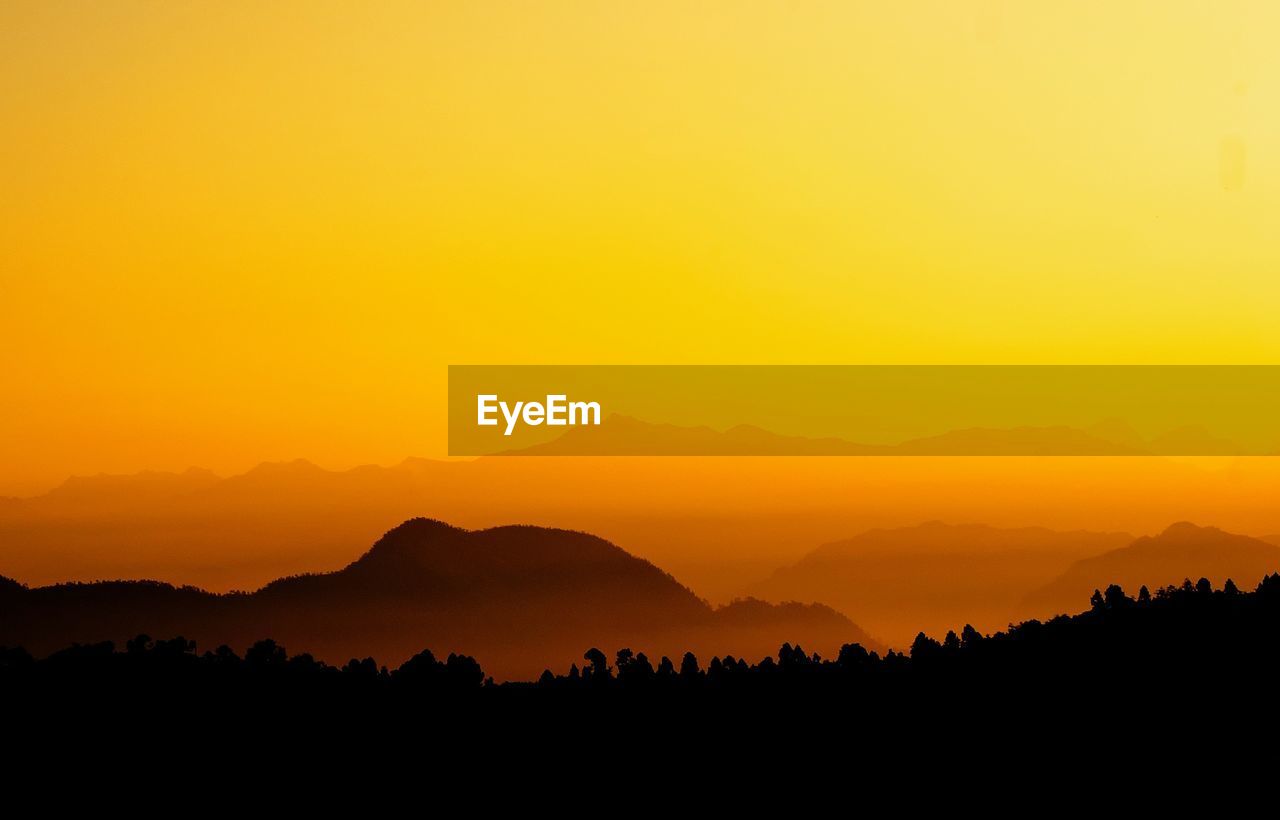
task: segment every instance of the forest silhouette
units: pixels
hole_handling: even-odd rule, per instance
[[[120,647],[110,642],[73,645],[37,659],[21,647],[0,648],[0,692],[8,703],[25,703],[27,717],[69,712],[135,714],[180,701],[240,717],[259,712],[307,716],[320,706],[328,715],[377,713],[447,715],[481,721],[567,709],[653,709],[668,715],[710,709],[751,710],[785,703],[794,714],[857,715],[862,722],[919,718],[925,705],[936,719],[985,717],[987,721],[1015,720],[1031,702],[1037,714],[1146,715],[1181,721],[1198,705],[1222,714],[1268,703],[1280,659],[1280,575],[1267,575],[1253,592],[1241,591],[1229,580],[1218,590],[1206,579],[1128,595],[1116,584],[1093,594],[1088,610],[1043,621],[1028,621],[987,636],[968,626],[937,640],[921,633],[907,652],[875,652],[851,642],[829,659],[785,643],[775,656],[753,661],[732,656],[651,658],[623,647],[610,654],[595,646],[557,673],[548,668],[537,680],[495,683],[472,657],[456,653],[440,659],[427,648],[392,670],[369,657],[331,666],[306,653],[292,655],[273,639],[258,640],[242,656],[224,645],[202,651],[182,636],[156,639],[141,634]]]
[[[1244,777],[1266,762],[1280,652],[1280,574],[1272,574],[1250,592],[1202,581],[1127,596],[1117,585],[1095,593],[1087,611],[984,635],[969,626],[937,640],[920,634],[908,652],[877,653],[852,642],[826,658],[789,643],[768,658],[662,656],[595,646],[528,681],[496,683],[473,657],[456,653],[440,657],[425,649],[393,669],[368,656],[333,666],[264,638],[241,655],[224,645],[206,649],[182,637],[70,646],[38,659],[22,648],[0,649],[0,691],[7,748],[20,759],[9,771],[17,784],[24,769],[41,778],[54,771],[144,785],[149,794],[186,793],[224,772],[244,772],[255,783],[296,776],[324,786],[323,795],[354,783],[421,789],[427,783],[460,799],[510,800],[524,807],[533,795],[679,791],[695,784],[722,784],[734,800],[778,800],[805,784],[883,792],[892,799],[952,804],[961,795],[1015,799],[1036,789],[1068,799],[1088,794],[1169,795],[1169,783],[1207,784],[1216,771]]]
[[[372,655],[395,667],[428,645],[443,653],[464,652],[481,659],[498,681],[535,677],[549,660],[581,652],[584,645],[629,646],[672,653],[688,650],[758,656],[774,651],[782,641],[802,639],[829,655],[851,640],[876,649],[874,639],[843,615],[821,604],[773,603],[748,598],[714,608],[666,572],[604,540],[585,533],[527,526],[466,530],[421,517],[395,526],[358,558],[339,571],[281,578],[252,593],[218,594],[151,581],[110,581],[31,587],[0,579],[0,644],[19,645],[40,656],[74,643],[122,642],[140,633],[185,637],[207,647],[224,643],[242,649],[264,635],[334,665],[354,656]]]

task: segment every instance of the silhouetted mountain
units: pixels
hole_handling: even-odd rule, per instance
[[[1012,428],[965,428],[933,436],[916,438],[897,445],[892,449],[895,455],[1011,456],[1136,455],[1150,451],[1122,442],[1110,441],[1088,432],[1065,426],[1047,426],[1043,427],[1021,426]]]
[[[1041,616],[1064,612],[1090,592],[1114,583],[1131,590],[1144,586],[1152,589],[1203,577],[1220,584],[1229,578],[1244,586],[1252,586],[1265,576],[1280,569],[1280,547],[1257,538],[1225,532],[1215,527],[1202,527],[1186,522],[1172,524],[1157,536],[1144,536],[1121,548],[1075,562],[1059,577],[1027,595],[1026,609]]]
[[[25,592],[25,587],[17,581],[0,575],[0,604],[8,598]]]
[[[1122,419],[1116,418],[1108,418],[1082,428],[1085,433],[1108,442],[1125,446],[1137,451],[1144,450],[1144,441],[1142,437],[1132,425]]]
[[[632,455],[640,456],[652,454],[702,456],[738,455],[884,455],[893,453],[890,446],[861,444],[831,437],[807,437],[778,434],[753,425],[741,424],[722,431],[706,426],[688,426],[647,422],[626,415],[609,414],[598,427],[572,427],[548,441],[502,452],[508,456]]]
[[[0,554],[6,555],[6,569],[23,580],[48,583],[66,579],[91,580],[118,577],[157,577],[225,590],[259,585],[288,574],[340,568],[395,522],[409,518],[425,504],[450,500],[461,465],[417,460],[389,468],[371,466],[330,472],[303,460],[289,462],[261,464],[245,473],[219,480],[206,471],[192,470],[182,474],[144,474],[75,479],[47,494],[0,508]],[[462,491],[476,496],[479,488],[468,485]]]
[[[890,444],[861,443],[834,437],[810,437],[781,434],[743,423],[721,431],[707,426],[685,426],[650,422],[612,413],[598,427],[572,427],[550,440],[503,452],[507,455],[534,456],[605,455],[677,455],[706,456],[729,455],[792,456],[969,455],[1135,455],[1150,451],[1142,445],[1124,441],[1112,441],[1091,432],[1064,426],[997,428],[967,428]],[[1168,438],[1174,444],[1184,439]],[[1200,440],[1188,436],[1187,443]]]
[[[870,530],[856,537],[822,546],[793,565],[778,570],[752,591],[767,598],[825,602],[845,612],[856,613],[860,623],[892,645],[906,645],[919,630],[939,631],[960,623],[971,623],[985,630],[1008,625],[1017,615],[1017,605],[1028,591],[1048,582],[1081,557],[1093,555],[1130,543],[1134,537],[1125,533],[1057,532],[1037,527],[1004,529],[981,525],[951,525],[933,521],[914,527]]]
[[[214,595],[198,589],[145,581],[66,584],[35,588],[7,587],[0,599],[0,644],[21,645],[39,654],[73,642],[118,641],[135,634],[181,634],[207,647],[223,643],[241,647],[266,634],[334,663],[371,654],[397,663],[425,646],[474,653],[499,677],[534,675],[547,659],[592,644],[633,645],[655,651],[694,646],[710,651],[758,657],[784,639],[800,640],[832,650],[850,639],[875,644],[842,615],[823,607],[742,602],[715,610],[660,569],[601,539],[583,533],[523,526],[468,531],[427,519],[413,519],[387,533],[368,553],[338,572],[283,578],[251,594]]]
[[[201,495],[198,500],[201,504],[214,505],[237,501],[246,497],[261,497],[274,494],[285,503],[303,499],[308,492],[332,493],[335,476],[349,485],[359,484],[367,467],[336,473],[324,469],[305,459],[297,459],[289,462],[266,462],[257,465],[245,473],[227,478]]]
[[[1270,713],[1280,655],[1280,573],[1246,593],[1229,581],[1219,591],[1206,579],[1129,596],[1115,584],[1094,595],[1084,613],[1026,622],[989,635],[968,627],[937,640],[920,633],[907,653],[871,651],[853,642],[826,656],[788,643],[756,663],[733,655],[650,654],[626,646],[555,657],[536,680],[495,684],[477,658],[422,650],[400,664],[381,666],[372,656],[336,667],[267,638],[239,653],[225,646],[200,652],[185,636],[155,640],[140,634],[119,647],[110,643],[69,646],[38,660],[22,649],[0,645],[0,695],[17,705],[5,725],[18,739],[46,738],[51,746],[74,749],[89,739],[162,729],[166,756],[178,752],[184,765],[230,754],[297,754],[319,745],[324,754],[405,752],[405,742],[443,744],[447,755],[483,759],[486,773],[495,769],[483,752],[519,762],[547,758],[562,770],[575,752],[611,766],[679,754],[704,757],[709,746],[719,755],[792,757],[843,741],[873,757],[910,758],[915,778],[920,756],[945,748],[945,766],[1002,749],[1038,759],[1066,743],[1073,758],[1115,743],[1126,757],[1139,750],[1145,763],[1165,748],[1180,760],[1196,749],[1216,758],[1240,748],[1257,757],[1257,715]],[[381,548],[374,574],[436,560],[410,544],[414,530],[458,537],[428,522],[416,522]],[[507,547],[476,547],[488,556],[502,561]],[[611,563],[617,556],[592,548],[598,559]]]
[[[169,499],[217,484],[221,480],[212,471],[198,468],[191,468],[181,473],[148,471],[127,475],[100,474],[86,477],[74,476],[49,492],[45,497],[55,503],[73,503],[103,505],[119,505],[148,504]]]
[[[285,575],[341,569],[395,524],[424,511],[473,529],[511,521],[593,532],[672,572],[703,596],[721,604],[819,545],[874,526],[894,526],[928,517],[1002,523],[1040,520],[1056,529],[1111,527],[1150,532],[1180,518],[1209,517],[1235,532],[1277,532],[1277,513],[1262,502],[1280,482],[1280,459],[1243,459],[1224,467],[1146,458],[1082,459],[716,458],[492,458],[465,461],[406,460],[395,465],[329,471],[303,461],[267,465],[196,488],[136,476],[81,483],[76,493],[60,492],[0,504],[0,570],[31,585],[124,578],[151,578],[213,590],[254,589]],[[116,492],[108,484],[143,483],[148,489]],[[1043,584],[1067,567],[1065,563],[1025,589]]]
[[[1174,429],[1153,437],[1146,446],[1151,452],[1169,454],[1223,455],[1227,456],[1240,454],[1241,448],[1236,442],[1212,435],[1209,431],[1199,425],[1190,425]]]

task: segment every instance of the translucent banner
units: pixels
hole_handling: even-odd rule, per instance
[[[449,367],[449,450],[451,455],[556,456],[676,455],[681,456],[1119,456],[1252,456],[1280,454],[1280,366],[719,366],[520,366],[458,365]]]

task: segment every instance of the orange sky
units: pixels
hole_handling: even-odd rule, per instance
[[[332,468],[443,453],[447,363],[1276,362],[1280,192],[1280,7],[1260,2],[598,3],[86,3],[14,0],[0,6],[0,473],[0,494],[35,494],[71,474],[206,466],[224,473],[302,455]]]

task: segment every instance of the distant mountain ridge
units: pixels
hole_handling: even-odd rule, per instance
[[[1252,588],[1265,576],[1280,570],[1280,547],[1263,539],[1226,532],[1216,527],[1195,525],[1189,522],[1177,522],[1155,536],[1144,536],[1123,547],[1075,562],[1053,581],[1029,593],[1026,600],[1027,609],[1046,615],[1065,611],[1083,595],[1115,583],[1134,595],[1143,584],[1151,590],[1205,577],[1219,587],[1229,578],[1241,588]]]
[[[371,655],[396,664],[428,646],[438,652],[469,651],[502,677],[536,676],[549,658],[579,655],[591,646],[636,648],[654,655],[693,647],[707,653],[764,656],[787,640],[832,653],[844,642],[880,646],[844,616],[827,607],[741,601],[715,610],[662,570],[599,538],[584,533],[525,526],[470,531],[422,518],[409,520],[385,534],[370,550],[340,571],[278,579],[255,592],[220,595],[156,582],[103,582],[26,588],[11,581],[0,582],[0,645],[21,645],[39,654],[73,642],[122,641],[135,634],[181,634],[209,649],[224,642],[240,650],[265,635],[334,663]]]
[[[409,458],[390,466],[366,465],[344,470],[328,470],[303,459],[266,463],[195,489],[182,483],[178,473],[76,479],[77,493],[53,492],[0,505],[0,555],[6,556],[4,570],[31,584],[127,577],[150,577],[222,591],[252,589],[289,574],[340,569],[391,525],[430,509],[443,518],[473,527],[491,526],[503,519],[598,532],[667,567],[717,602],[727,602],[778,563],[771,556],[775,532],[811,544],[831,537],[828,525],[807,512],[761,523],[715,513],[715,519],[702,517],[716,493],[738,507],[738,496],[718,478],[724,469],[710,464],[713,475],[702,481],[704,466],[676,465],[661,459],[633,459],[622,465],[594,459],[486,458],[464,461]],[[91,497],[90,488],[136,480],[150,489]],[[715,542],[734,540],[738,548],[706,560]]]
[[[256,589],[278,577],[341,569],[395,524],[428,510],[437,517],[474,529],[513,521],[596,533],[669,570],[700,594],[720,604],[751,590],[779,567],[796,563],[812,548],[869,528],[896,526],[930,517],[1007,526],[1032,520],[1058,530],[1105,527],[1150,532],[1182,518],[1210,519],[1235,532],[1275,533],[1280,515],[1264,503],[1280,483],[1280,459],[1239,459],[1228,465],[1203,465],[1169,459],[988,459],[972,464],[961,460],[756,458],[694,459],[484,458],[458,462],[413,458],[391,465],[332,470],[302,460],[264,464],[237,475],[192,482],[181,472],[76,479],[75,492],[54,492],[33,498],[0,500],[0,570],[32,585],[117,578],[151,578],[218,591]],[[1022,594],[1050,582],[1084,552],[1021,580]],[[954,566],[966,584],[989,571],[980,562]]]
[[[598,426],[572,427],[548,440],[496,452],[503,456],[644,455],[717,456],[721,455],[758,456],[1083,456],[1218,456],[1274,454],[1274,449],[1242,451],[1239,443],[1214,435],[1199,425],[1185,425],[1145,439],[1123,422],[1111,420],[1081,427],[1061,425],[972,426],[912,437],[890,443],[869,443],[836,436],[809,436],[781,433],[745,423],[719,429],[704,425],[684,425],[647,421],[613,412]]]
[[[206,488],[217,484],[221,479],[210,470],[193,467],[179,473],[156,471],[147,471],[126,475],[100,474],[92,476],[72,476],[49,492],[44,498],[60,501],[87,502],[93,503],[144,502],[160,500]]]
[[[1061,532],[1039,527],[1001,528],[978,524],[947,524],[933,520],[913,527],[869,530],[857,536],[818,547],[796,563],[776,570],[771,577],[750,589],[764,598],[821,601],[853,614],[874,633],[896,646],[907,645],[919,630],[944,633],[970,623],[980,629],[1000,629],[1011,621],[1027,591],[1048,582],[1077,559],[1131,543],[1132,534],[1081,531]]]
[[[816,437],[782,434],[749,424],[739,424],[720,431],[708,426],[688,426],[649,422],[619,414],[610,414],[599,427],[574,427],[551,440],[502,452],[505,456],[662,455],[717,456],[721,455],[882,456],[923,455],[1136,455],[1152,452],[1138,440],[1111,440],[1096,432],[1064,426],[1021,426],[1010,428],[970,427],[888,444],[869,444],[836,437]],[[1197,442],[1210,439],[1168,437],[1171,442]],[[1229,444],[1219,443],[1230,452]]]

